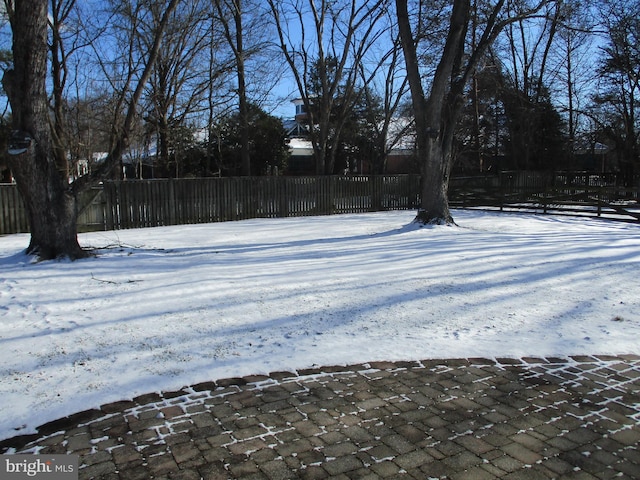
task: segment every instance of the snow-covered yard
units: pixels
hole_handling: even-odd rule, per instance
[[[83,234],[80,243],[98,249],[98,257],[75,262],[33,262],[21,253],[28,243],[27,235],[0,236],[0,439],[33,431],[36,426],[65,415],[148,392],[176,390],[183,386],[215,379],[309,367],[386,360],[474,357],[503,357],[640,353],[640,225],[575,218],[455,211],[458,227],[418,227],[411,223],[415,212],[393,212],[337,216],[263,220]]]

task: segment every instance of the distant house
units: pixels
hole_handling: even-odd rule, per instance
[[[122,175],[124,179],[147,178],[152,178],[153,166],[153,157],[149,157],[148,152],[139,153],[136,149],[130,149],[122,158]],[[70,181],[81,177],[90,173],[92,168],[103,163],[108,158],[108,152],[93,152],[90,159],[83,158],[76,161],[70,175]]]
[[[302,99],[295,99],[291,102],[295,105],[295,117],[292,119],[284,120],[283,125],[285,129],[290,153],[287,166],[286,173],[293,175],[311,175],[315,174],[315,164],[313,154],[313,146],[309,136],[308,116]]]
[[[309,136],[308,114],[305,109],[304,101],[299,98],[292,101],[295,107],[295,117],[282,122],[287,134],[287,140],[290,151],[290,157],[288,161],[287,174],[294,175],[315,175],[315,167],[313,146]],[[419,167],[416,160],[415,151],[415,135],[411,127],[412,122],[411,118],[401,117],[391,121],[388,132],[388,142],[389,151],[386,164],[386,173],[394,174],[419,173]],[[371,168],[367,161],[362,161],[352,165],[352,173],[367,174],[371,172]]]
[[[611,150],[608,146],[602,143],[582,138],[577,140],[574,146],[574,151],[576,164],[573,168],[587,171],[603,173],[617,170],[616,166],[610,154]]]
[[[400,117],[391,120],[388,130],[387,141],[388,154],[386,164],[386,173],[393,174],[400,174],[419,173],[420,169],[416,156],[416,142],[415,133],[413,127],[413,119],[406,117]]]

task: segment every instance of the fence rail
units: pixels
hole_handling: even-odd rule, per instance
[[[420,206],[420,178],[416,175],[383,175],[377,176],[265,177],[208,178],[168,180],[137,180],[121,182],[107,182],[79,198],[78,229],[82,231],[134,228],[195,223],[204,223],[255,218],[286,217],[389,210],[416,209]],[[629,221],[640,221],[640,177],[623,187],[614,175],[594,175],[578,173],[503,172],[495,176],[454,178],[450,181],[449,196],[451,206],[459,208],[482,208],[602,216]],[[27,232],[29,227],[25,208],[15,185],[0,185],[0,234]]]

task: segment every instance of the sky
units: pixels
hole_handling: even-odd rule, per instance
[[[96,256],[84,260],[35,262],[23,253],[30,237],[20,234],[0,238],[0,439],[34,432],[36,427],[63,416],[151,392],[170,391],[209,380],[321,366],[360,364],[381,360],[395,361],[451,358],[553,356],[640,353],[640,225],[583,218],[454,210],[457,226],[420,227],[412,222],[416,212],[404,211],[350,215],[273,219],[89,233],[80,235],[81,245],[95,249]]]

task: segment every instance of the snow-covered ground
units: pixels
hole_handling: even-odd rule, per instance
[[[565,356],[575,354],[640,354],[640,225],[575,218],[459,211],[454,213],[458,226],[417,227],[412,221],[415,214],[407,211],[353,215],[260,220],[83,234],[81,244],[98,249],[98,257],[77,261],[32,263],[22,252],[28,243],[28,235],[0,236],[0,438],[31,432],[42,423],[106,403],[156,391],[169,391],[204,381],[322,365],[338,365],[384,360],[475,357]]]

